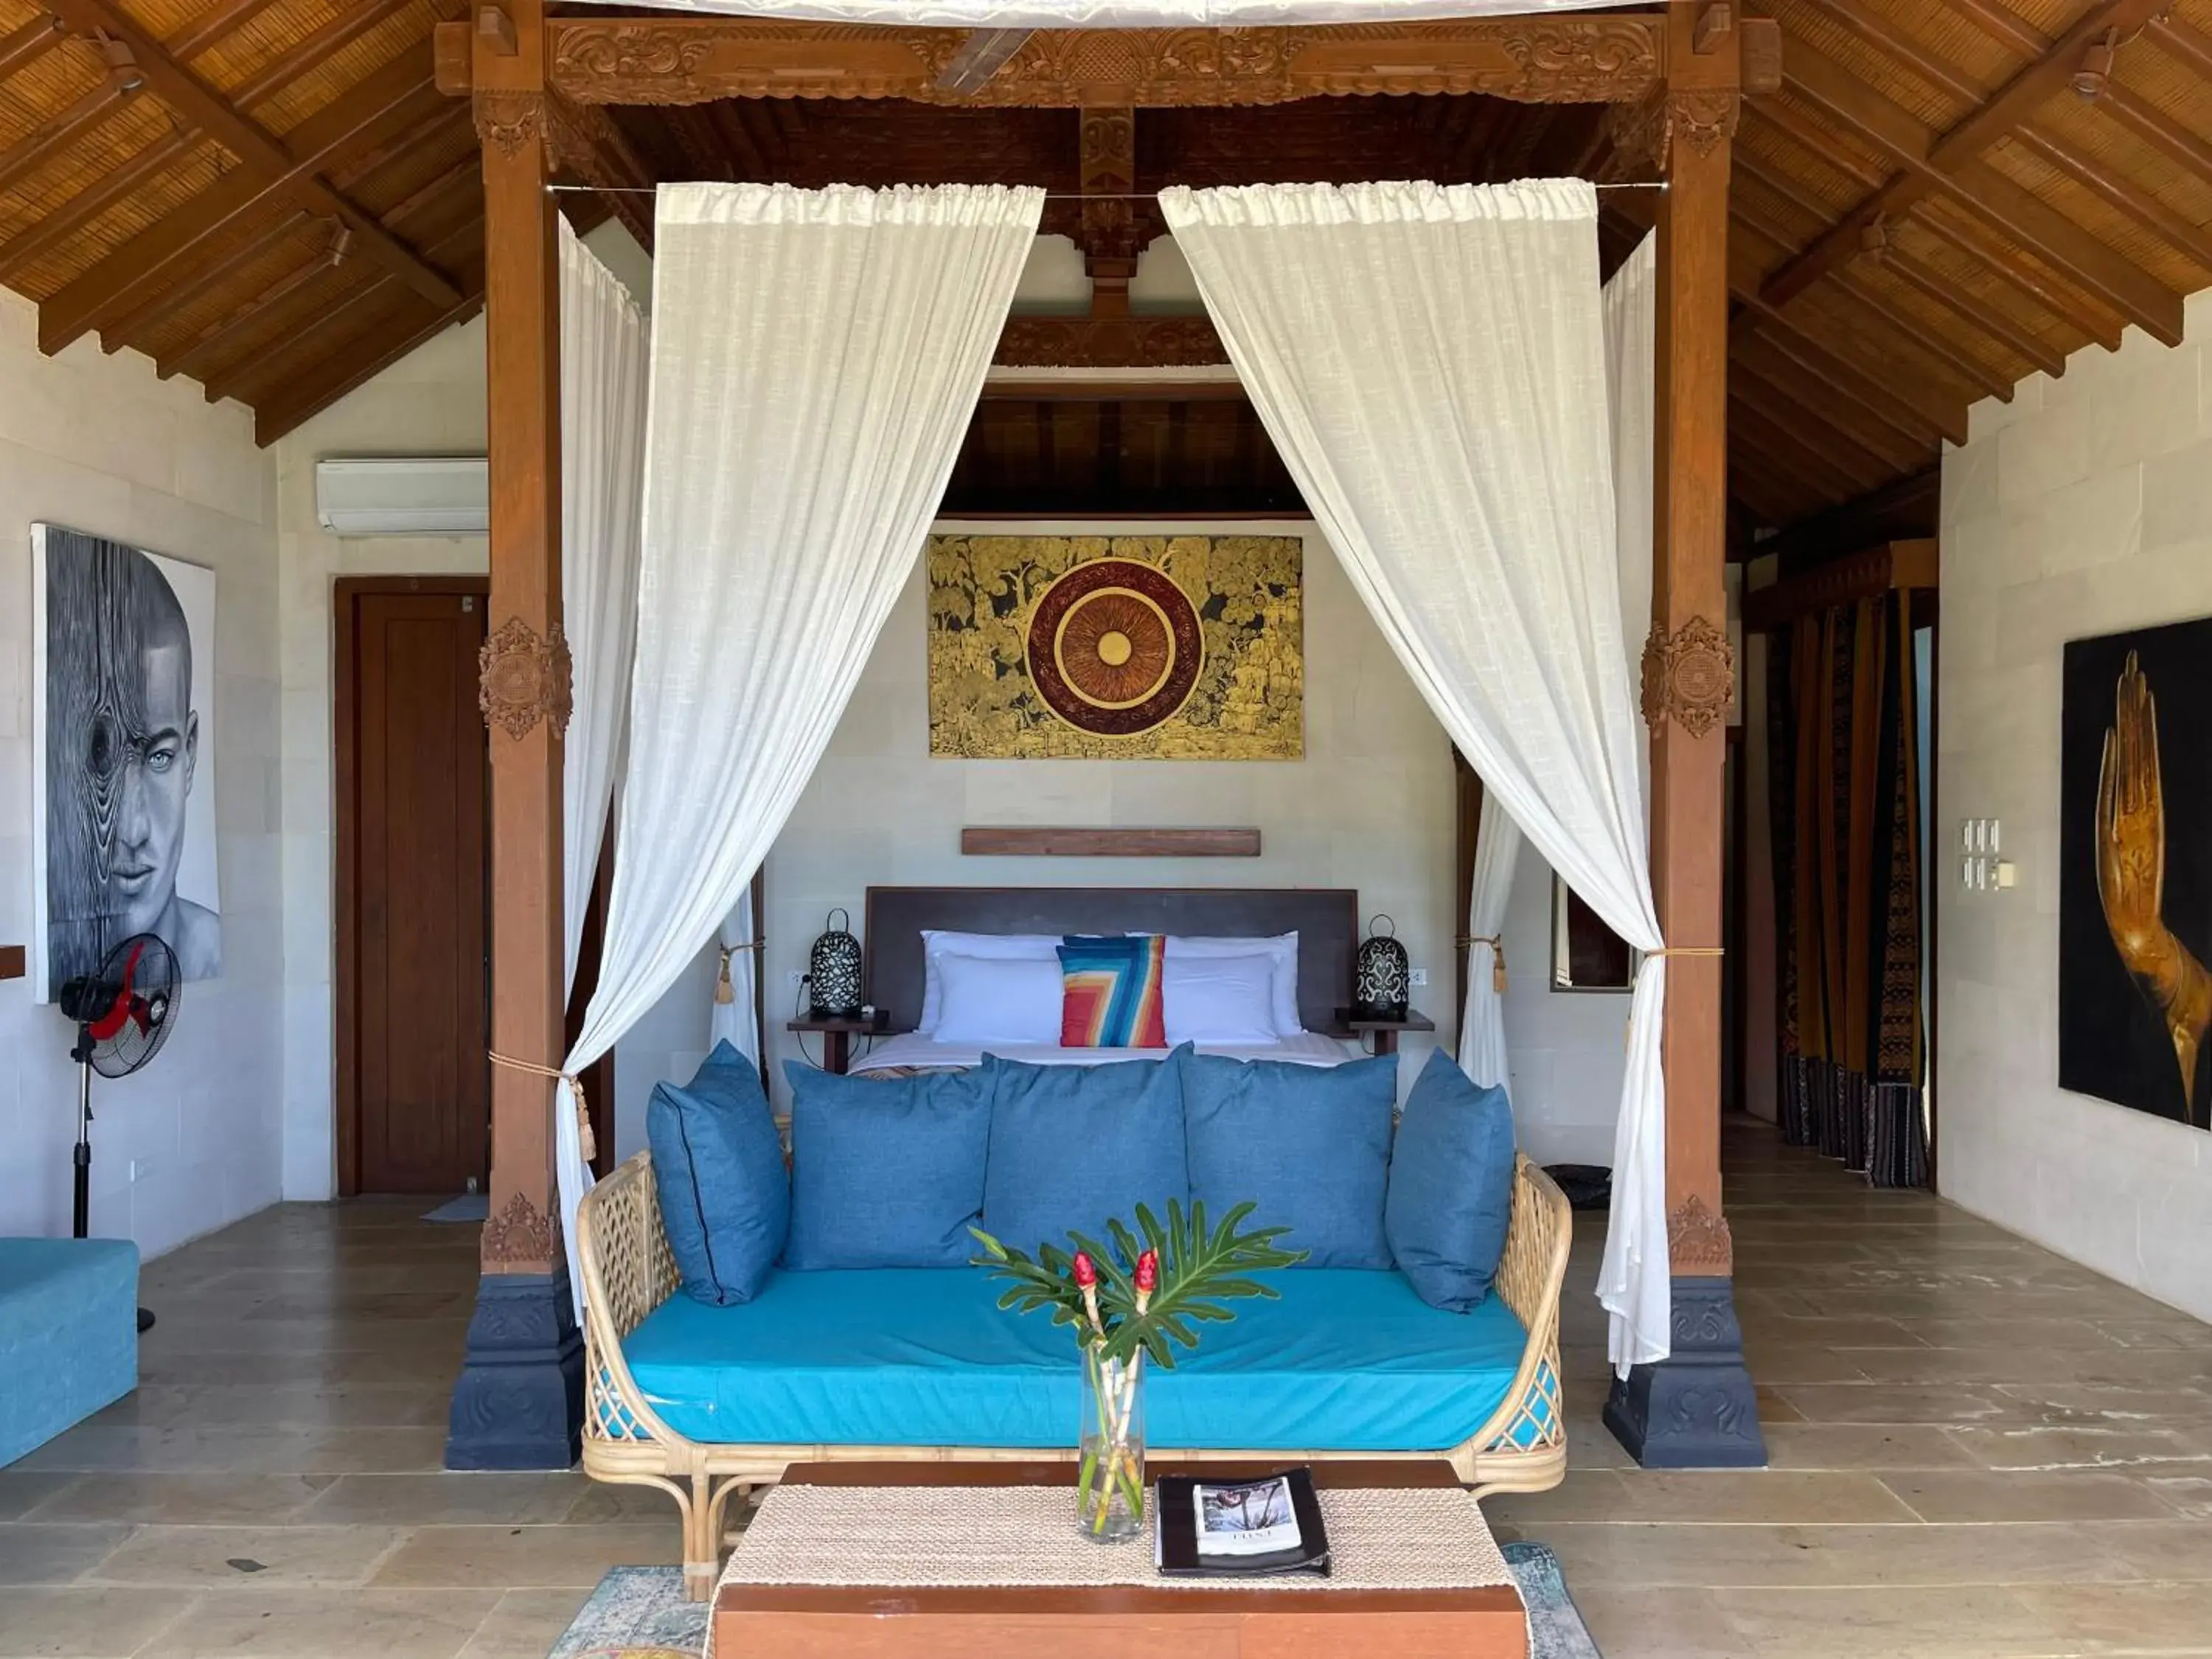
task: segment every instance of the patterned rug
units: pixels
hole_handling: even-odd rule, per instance
[[[703,1648],[708,1605],[684,1600],[680,1567],[617,1567],[608,1573],[547,1659],[697,1659]],[[1541,1545],[1512,1541],[1502,1547],[1531,1615],[1531,1659],[1602,1659],[1566,1591],[1557,1558]]]

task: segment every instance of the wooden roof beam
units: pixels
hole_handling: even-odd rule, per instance
[[[229,100],[242,111],[267,101],[325,64],[339,51],[408,7],[412,0],[368,0],[356,4],[276,57],[229,91]]]
[[[1837,354],[1796,320],[1764,300],[1755,282],[1743,280],[1731,272],[1731,295],[1741,308],[1731,325],[1731,342],[1744,333],[1756,331],[1802,368],[1832,386],[1837,395],[1847,398],[1904,434],[1932,447],[1939,436],[1963,444],[1967,436],[1964,407],[1953,398],[1932,397],[1923,388],[1880,376]]]
[[[2137,27],[2166,0],[2098,0],[2050,49],[1939,138],[1910,113],[1829,60],[1801,48],[1789,55],[1785,70],[1790,88],[1886,154],[1898,171],[1867,203],[1768,281],[1768,298],[1784,301],[1857,257],[1860,234],[1873,219],[1897,215],[1932,193],[1948,193],[2162,340],[2177,341],[2180,333],[2180,297],[1979,159],[1983,152],[2021,127],[2033,112],[2070,82],[2086,46],[2113,27]]]
[[[1847,437],[1862,449],[1880,458],[1891,471],[1911,469],[1924,465],[1935,439],[1904,436],[1894,426],[1871,415],[1856,403],[1838,395],[1832,384],[1808,372],[1775,348],[1765,337],[1753,337],[1730,356],[1730,372],[1753,377],[1808,409],[1817,411],[1818,418]]]
[[[1906,345],[1970,386],[2008,403],[2014,395],[2014,378],[1974,356],[1899,306],[1888,296],[1868,283],[1861,271],[1856,268],[1838,272],[1832,280],[1835,292],[1900,338]]]
[[[2081,185],[2136,221],[2208,271],[2212,271],[2212,236],[2160,200],[2088,163],[2033,129],[2023,128],[2014,135],[2014,140]]]
[[[43,55],[66,37],[59,21],[43,15],[0,38],[0,78],[4,78]]]
[[[1990,234],[1978,221],[1965,219],[1960,224],[1923,203],[1906,216],[1908,221],[1983,265],[2045,311],[2075,326],[2084,337],[2117,350],[2124,321],[2117,313],[2088,295],[2079,293],[2038,260]]]
[[[2102,112],[2141,141],[2159,149],[2198,178],[2212,183],[2212,143],[2181,126],[2115,82],[2107,84],[2094,101]]]
[[[156,360],[157,376],[166,380],[179,374],[197,377],[239,351],[257,328],[298,293],[325,276],[343,255],[335,248],[321,257],[304,263],[232,311],[210,323],[178,352]],[[220,400],[210,392],[209,401]]]
[[[112,350],[146,331],[157,330],[245,270],[298,231],[308,217],[297,209],[273,216],[264,226],[242,239],[219,258],[197,268],[185,278],[147,294],[137,304],[102,327],[102,342]]]
[[[91,187],[71,197],[3,244],[0,244],[0,283],[9,283],[163,170],[180,161],[199,140],[196,132],[180,128],[143,149]]]
[[[282,3],[283,0],[225,0],[205,17],[167,43],[168,51],[180,62],[188,62],[264,11]]]
[[[59,350],[150,287],[170,279],[177,264],[192,257],[228,228],[279,197],[293,197],[297,179],[341,163],[407,112],[411,99],[429,79],[428,47],[419,47],[403,55],[287,134],[293,163],[286,174],[272,179],[252,168],[237,169],[168,214],[143,234],[125,243],[45,301],[40,307],[40,347],[48,353]],[[324,211],[323,200],[308,191],[307,210]]]
[[[1848,454],[1856,471],[1886,478],[1899,470],[1894,460],[1857,440],[1820,404],[1805,403],[1738,364],[1730,364],[1729,393],[1778,425],[1801,425],[1816,432],[1825,453]]]
[[[105,121],[136,92],[114,79],[82,95],[68,110],[41,122],[0,155],[0,192],[12,188],[45,167],[80,137]]]
[[[365,257],[380,263],[432,302],[448,308],[461,300],[460,291],[447,276],[416,252],[383,232],[373,218],[321,179],[313,159],[303,156],[240,111],[214,88],[173,58],[112,0],[47,0],[54,12],[80,33],[103,34],[126,47],[150,88],[183,119],[200,127],[258,176],[312,211],[332,215],[353,230]]]
[[[1731,386],[1729,396],[1729,423],[1731,432],[1741,431],[1770,455],[1790,458],[1790,465],[1830,497],[1845,497],[1864,491],[1869,482],[1823,450],[1818,441],[1769,418],[1746,403],[1736,387]]]
[[[368,330],[300,378],[300,388],[289,398],[264,402],[256,410],[256,442],[265,447],[435,337],[471,318],[483,307],[484,279],[481,256],[465,264],[462,270],[463,297],[458,305],[440,312],[410,295],[406,307],[385,326]]]
[[[2212,81],[2212,39],[2189,25],[2168,15],[2154,14],[2147,25],[2150,39],[2160,48],[2201,78]]]
[[[2064,356],[2043,339],[1985,302],[1960,295],[1955,287],[1897,245],[1893,237],[1878,256],[1883,268],[1923,296],[1951,312],[1960,322],[1990,337],[2035,368],[2054,377],[2062,376],[2065,367]]]

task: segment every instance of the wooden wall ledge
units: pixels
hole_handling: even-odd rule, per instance
[[[962,830],[961,850],[965,856],[1119,857],[1258,857],[1261,852],[1261,832],[1256,828],[1113,829],[969,826]]]

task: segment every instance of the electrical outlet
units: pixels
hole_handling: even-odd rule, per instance
[[[806,982],[807,975],[803,970],[789,969],[786,975],[786,984],[792,988],[802,988]]]
[[[1409,986],[1413,988],[1426,988],[1428,982],[1428,973],[1425,968],[1413,968],[1409,970]]]
[[[154,1174],[155,1166],[153,1159],[143,1158],[131,1159],[130,1165],[130,1181],[135,1183],[149,1178]]]

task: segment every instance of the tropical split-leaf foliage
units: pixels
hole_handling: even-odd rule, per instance
[[[1194,1349],[1199,1340],[1198,1326],[1232,1320],[1231,1299],[1278,1297],[1276,1291],[1251,1274],[1291,1267],[1306,1259],[1308,1252],[1281,1248],[1288,1227],[1242,1230],[1255,1205],[1241,1202],[1210,1229],[1203,1203],[1169,1200],[1164,1226],[1146,1205],[1134,1210],[1135,1231],[1118,1219],[1107,1223],[1111,1249],[1079,1233],[1067,1237],[1096,1267],[1101,1319],[1106,1333],[1100,1352],[1108,1361],[1127,1359],[1141,1349],[1163,1368],[1173,1369],[1172,1343]],[[1054,1324],[1073,1326],[1079,1346],[1092,1340],[1081,1291],[1074,1281],[1072,1252],[1048,1243],[1040,1245],[1034,1258],[978,1229],[969,1229],[986,1253],[972,1260],[1008,1284],[999,1307],[1023,1314],[1049,1309]],[[1133,1279],[1137,1258],[1147,1248],[1158,1255],[1158,1282],[1141,1315]]]

